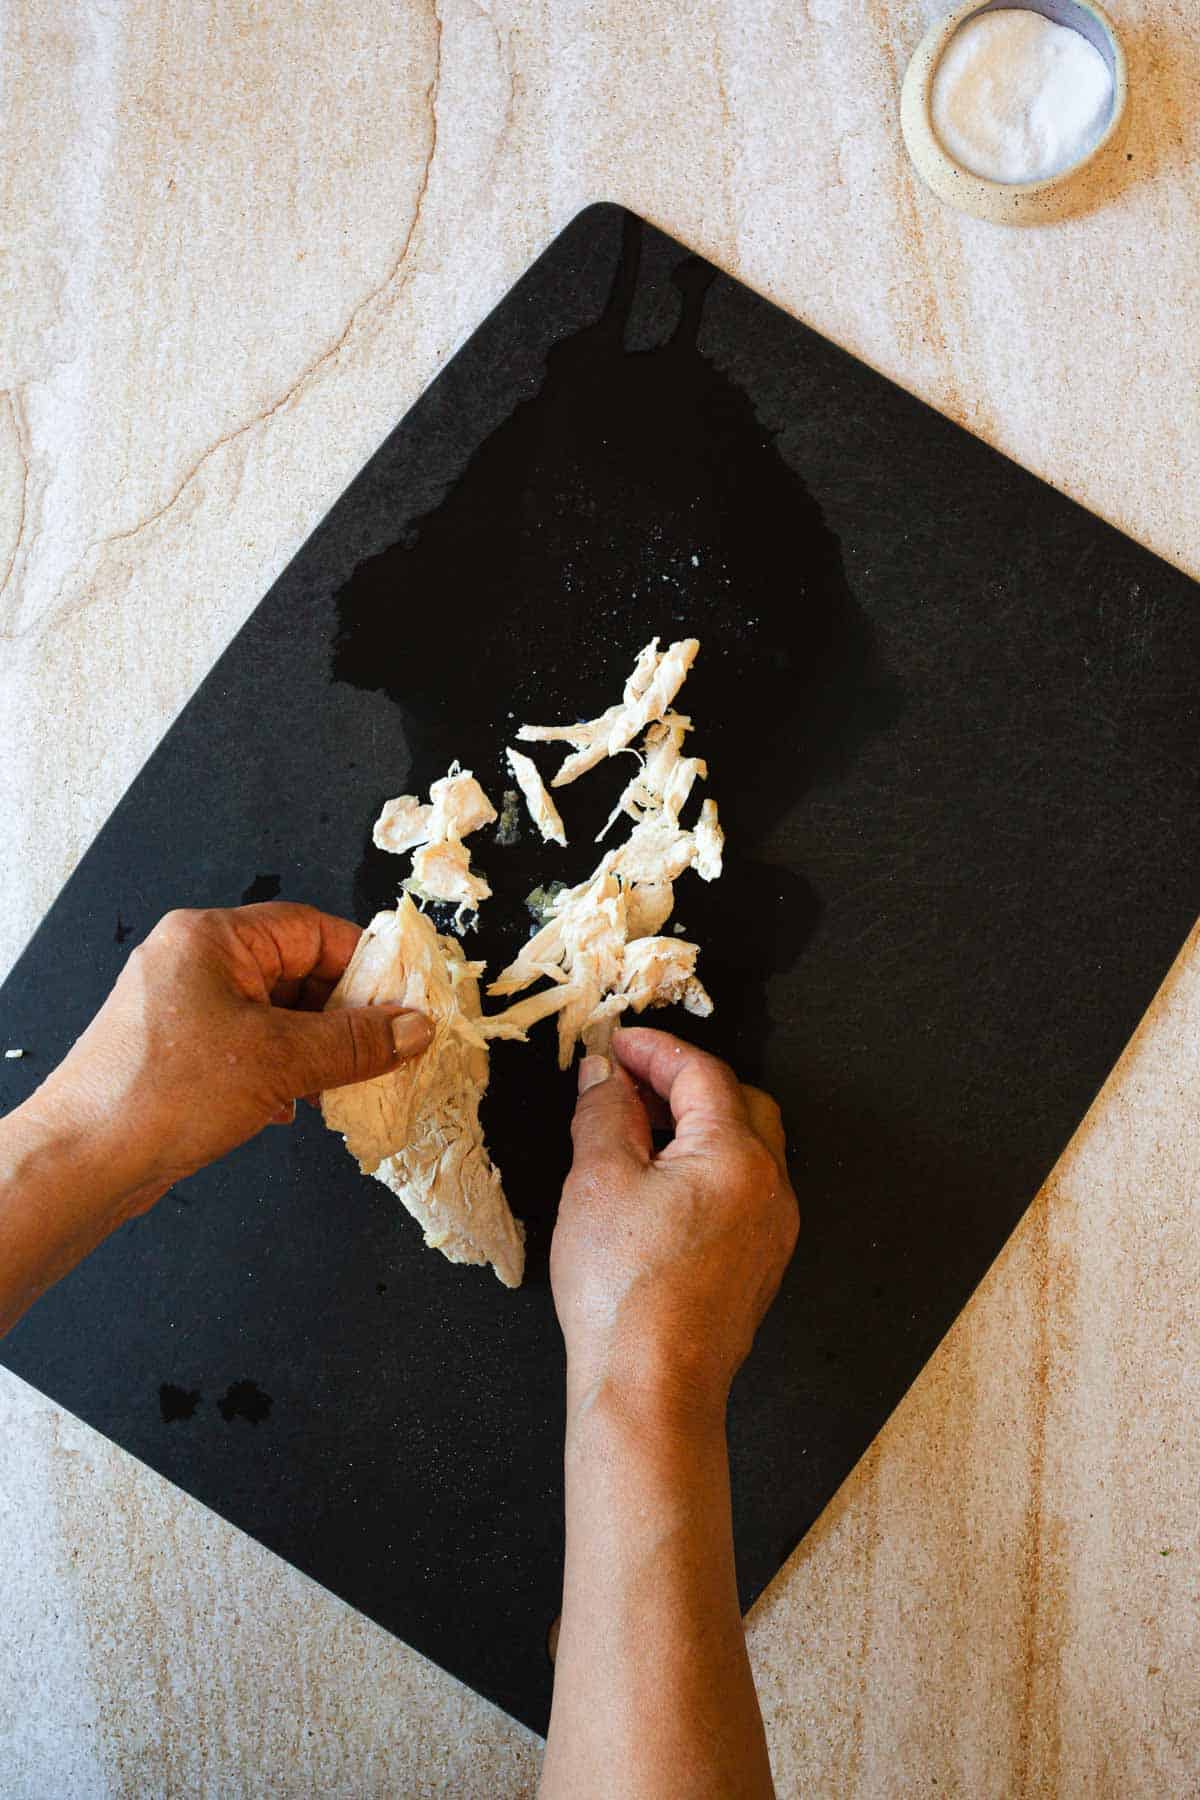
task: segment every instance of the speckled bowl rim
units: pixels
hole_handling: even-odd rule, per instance
[[[968,0],[932,26],[910,59],[901,91],[901,125],[908,153],[925,182],[938,196],[963,211],[994,223],[1027,224],[1052,221],[1082,207],[1095,194],[1097,169],[1123,134],[1127,110],[1127,63],[1121,41],[1110,18],[1095,0]],[[996,10],[1030,10],[1059,23],[1069,23],[1070,15],[1089,14],[1111,53],[1112,108],[1107,127],[1087,155],[1052,177],[1028,183],[1001,183],[974,174],[949,155],[933,128],[931,99],[934,76],[951,39],[971,18]]]

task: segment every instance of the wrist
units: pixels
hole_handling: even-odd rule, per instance
[[[151,1205],[169,1186],[142,1153],[134,1134],[113,1129],[84,1096],[59,1085],[54,1075],[5,1120],[5,1174],[55,1197],[55,1211],[67,1222],[86,1217],[98,1226],[97,1241],[133,1214]]]
[[[131,1175],[91,1139],[86,1127],[66,1117],[54,1117],[54,1109],[36,1096],[0,1121],[0,1335],[4,1335],[24,1311],[126,1219],[151,1204],[158,1194],[132,1180]]]
[[[563,1321],[567,1352],[568,1417],[580,1405],[601,1394],[633,1415],[670,1429],[723,1423],[733,1371],[719,1353],[715,1332],[690,1326],[677,1307],[669,1312],[643,1305],[635,1311],[627,1307],[601,1331],[593,1320],[568,1317]]]
[[[710,1396],[681,1396],[675,1392],[627,1386],[607,1374],[581,1387],[569,1386],[567,1424],[564,1447],[568,1541],[581,1522],[602,1540],[620,1539],[622,1558],[658,1560],[668,1544],[685,1540],[697,1517],[728,1489],[728,1462],[723,1405]]]
[[[674,1371],[619,1370],[592,1365],[569,1357],[567,1372],[567,1438],[592,1429],[613,1430],[660,1442],[724,1438],[727,1388],[708,1379],[698,1380]]]

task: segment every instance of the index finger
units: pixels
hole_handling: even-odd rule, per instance
[[[271,901],[232,909],[228,917],[240,941],[253,956],[269,990],[281,982],[313,980],[332,984],[340,978],[359,941],[362,929],[354,923],[301,903]]]
[[[748,1125],[748,1114],[742,1087],[727,1063],[671,1034],[650,1028],[622,1028],[613,1035],[613,1053],[630,1074],[651,1088],[670,1108],[678,1141],[710,1125]]]

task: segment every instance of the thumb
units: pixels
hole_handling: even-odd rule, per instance
[[[589,1055],[579,1065],[579,1094],[572,1123],[575,1171],[615,1156],[645,1165],[652,1155],[651,1127],[646,1110],[630,1077],[620,1065],[603,1056]]]
[[[337,1007],[314,1013],[276,1009],[277,1030],[281,1041],[288,1094],[299,1096],[368,1080],[386,1074],[426,1048],[433,1034],[429,1020],[420,1013],[383,1006]]]

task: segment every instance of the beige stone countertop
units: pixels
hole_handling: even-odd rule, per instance
[[[9,966],[140,764],[238,626],[393,423],[550,238],[588,201],[623,201],[1193,574],[1200,571],[1200,19],[1192,0],[1110,0],[1130,58],[1132,125],[1119,187],[1089,217],[1020,233],[958,216],[925,192],[907,164],[898,127],[898,82],[937,0],[272,0],[210,5],[109,0],[11,0],[0,16],[0,725],[0,968]],[[748,1628],[781,1793],[788,1795],[1200,1795],[1200,935],[1193,936],[1122,1062],[982,1289],[860,1466],[755,1609]],[[3,1371],[0,1375],[0,1795],[35,1800],[138,1795],[527,1795],[537,1783],[539,1740]]]

